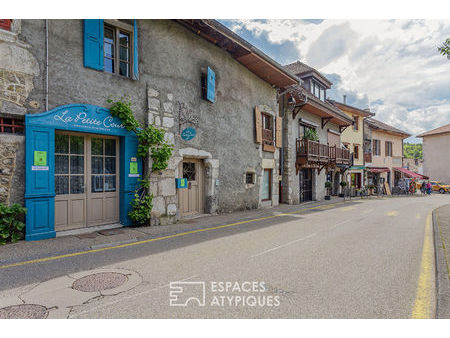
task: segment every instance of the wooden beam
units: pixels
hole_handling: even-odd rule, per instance
[[[296,116],[306,103],[302,104],[300,104],[295,106],[293,112],[293,119],[297,118],[296,117]]]
[[[322,130],[328,122],[332,119],[334,118],[332,117],[323,117],[321,118],[322,124],[321,122],[322,126]]]
[[[341,133],[349,126],[340,126],[339,129],[340,133]]]

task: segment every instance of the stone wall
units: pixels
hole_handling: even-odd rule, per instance
[[[24,160],[24,136],[0,134],[0,203],[4,203],[8,205],[15,202],[23,204],[24,194],[24,183],[22,180],[22,174],[23,168],[20,168],[19,164]]]

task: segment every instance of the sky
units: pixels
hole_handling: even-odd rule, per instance
[[[283,65],[299,60],[315,68],[327,77],[333,84],[332,89],[326,93],[329,98],[342,102],[343,94],[347,95],[347,103],[362,109],[368,108],[376,114],[375,118],[414,135],[450,123],[450,60],[439,54],[437,49],[450,35],[450,20],[272,20],[218,20],[223,24]],[[420,138],[411,137],[405,140],[411,142],[422,142]]]

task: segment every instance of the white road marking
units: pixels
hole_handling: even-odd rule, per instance
[[[336,224],[330,228],[330,230],[335,229],[337,226],[348,223],[355,220],[356,219],[351,219],[344,221]]]
[[[305,237],[292,241],[282,245],[278,246],[275,247],[259,253],[251,256],[250,258],[254,258],[273,251],[278,249],[283,248],[297,242],[302,241],[315,236],[318,234],[316,232]]]
[[[111,302],[102,304],[85,311],[83,311],[77,314],[70,316],[70,318],[75,318],[79,316],[84,314],[89,313],[97,309],[110,306],[129,299],[156,291],[170,286],[170,283],[145,291],[125,297],[116,300]],[[192,276],[181,280],[175,281],[178,282],[183,282],[194,278],[198,276],[194,275]]]

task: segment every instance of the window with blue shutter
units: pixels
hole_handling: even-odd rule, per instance
[[[213,70],[209,67],[208,66],[207,77],[207,100],[214,103],[215,101],[215,74]]]
[[[85,19],[84,22],[84,66],[90,68],[103,71],[104,67],[103,58],[104,58],[103,51],[104,27],[103,20],[99,19]]]

